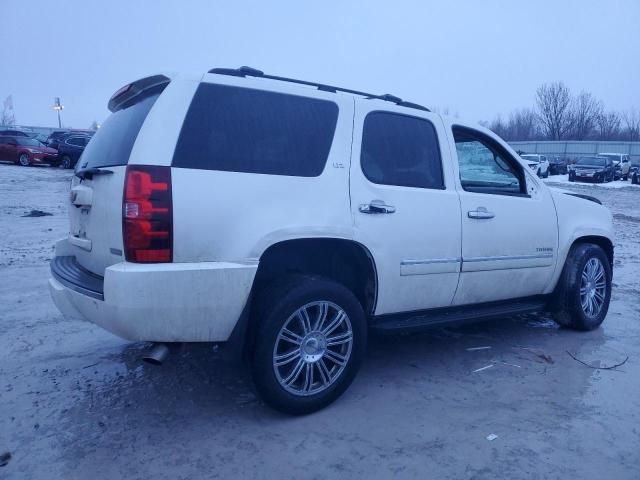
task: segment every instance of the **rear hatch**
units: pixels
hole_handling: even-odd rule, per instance
[[[71,186],[69,211],[70,223],[69,242],[73,245],[74,255],[80,265],[91,272],[103,276],[106,268],[110,265],[124,261],[122,226],[122,204],[126,169],[130,155],[139,132],[150,110],[166,85],[169,81],[149,81],[157,76],[141,80],[125,87],[114,94],[109,104],[112,113],[87,145],[77,165]],[[122,100],[116,103],[114,99]]]

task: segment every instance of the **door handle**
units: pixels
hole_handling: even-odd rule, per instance
[[[469,218],[478,219],[490,219],[495,217],[495,214],[493,212],[489,212],[485,207],[478,207],[476,210],[468,211],[468,216]]]
[[[390,214],[395,212],[396,208],[393,206],[385,204],[383,200],[373,200],[368,204],[362,204],[359,206],[359,210],[361,213],[372,214]]]

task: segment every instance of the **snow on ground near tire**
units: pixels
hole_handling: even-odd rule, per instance
[[[603,183],[572,182],[570,182],[567,175],[554,175],[542,180],[548,184],[556,184],[581,185],[600,188],[625,188],[627,187],[635,189],[639,189],[640,185],[636,185],[632,184],[630,180],[625,181],[621,180],[617,180],[609,182]]]
[[[190,345],[170,356],[163,368],[143,364],[140,359],[146,344],[125,342],[90,324],[64,319],[51,302],[46,285],[54,241],[66,235],[70,171],[0,165],[0,440],[0,456],[7,451],[13,456],[0,471],[2,480],[79,479],[318,478],[439,478],[523,478],[638,479],[640,463],[640,190],[633,188],[614,189],[582,184],[562,184],[563,188],[599,197],[613,212],[617,238],[612,305],[602,328],[592,332],[574,332],[557,328],[548,315],[530,315],[458,327],[440,328],[421,334],[371,338],[364,366],[349,390],[327,409],[306,417],[291,418],[272,412],[258,400],[243,369],[230,362],[226,348],[215,349],[208,345]],[[618,371],[593,370],[573,360],[566,352],[594,366],[609,366],[630,358]],[[34,209],[54,214],[42,217],[22,217]]]

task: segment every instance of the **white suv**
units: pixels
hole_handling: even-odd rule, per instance
[[[139,80],[117,91],[108,103],[112,113],[87,147],[78,164],[70,193],[70,233],[58,243],[51,265],[50,292],[64,316],[89,320],[125,339],[158,342],[243,342],[259,394],[274,408],[297,415],[320,409],[338,397],[351,384],[365,353],[368,331],[419,329],[444,323],[549,310],[562,326],[585,330],[599,327],[607,312],[610,298],[613,257],[611,213],[594,198],[547,188],[507,144],[485,128],[444,117],[390,95],[378,96],[330,86],[271,76],[245,66],[239,69],[216,69],[198,77],[158,75]]]
[[[536,172],[537,176],[541,178],[548,178],[550,165],[548,160],[545,155],[533,154],[525,154],[521,155],[522,159],[528,164],[532,171]]]

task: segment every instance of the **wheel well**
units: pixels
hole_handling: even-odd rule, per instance
[[[601,247],[604,251],[608,258],[611,267],[613,267],[614,253],[614,247],[612,243],[608,238],[600,236],[586,236],[576,239],[573,243],[573,245],[584,243],[590,243],[595,244]]]
[[[266,284],[278,276],[295,273],[317,274],[331,279],[351,290],[358,299],[367,315],[374,313],[377,291],[377,277],[374,261],[370,253],[363,245],[349,240],[325,238],[318,239],[298,239],[284,241],[270,246],[261,256],[255,282],[258,286]]]

